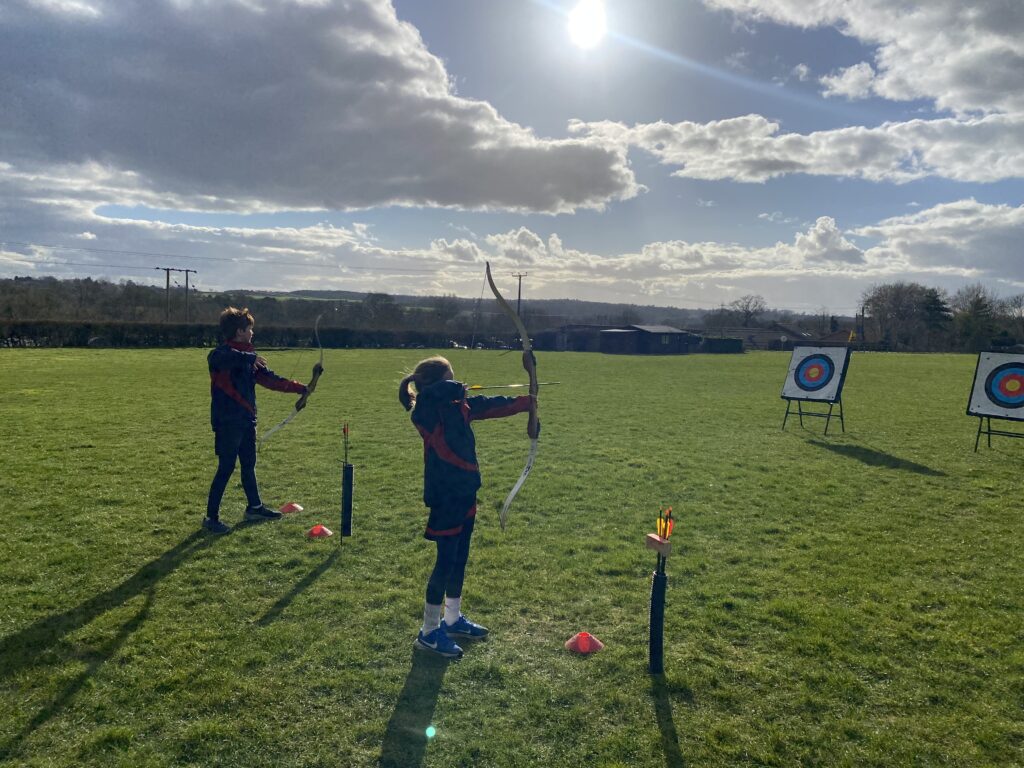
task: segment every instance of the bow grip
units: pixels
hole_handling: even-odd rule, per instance
[[[309,396],[315,390],[318,380],[324,371],[323,367],[320,363],[316,363],[313,368],[313,374],[310,382],[307,386],[306,392],[300,397],[295,406],[295,411],[300,411],[306,406]]]

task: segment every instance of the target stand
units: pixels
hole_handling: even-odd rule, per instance
[[[1024,438],[1024,433],[997,428],[993,430],[992,419],[1011,422],[1024,422],[1024,355],[1000,353],[979,353],[967,414],[978,417],[979,421],[974,450],[978,451],[981,435],[986,435],[988,448],[992,447],[992,435],[1014,438]]]
[[[845,434],[845,420],[842,399],[842,391],[850,359],[850,349],[846,347],[810,347],[800,346],[794,348],[781,396],[788,402],[781,429],[785,430],[792,404],[796,401],[800,427],[804,426],[803,417],[822,418],[826,420],[825,435],[827,435],[833,416],[839,419],[842,430]],[[802,404],[812,402],[828,404],[828,412],[804,410]]]
[[[841,397],[834,402],[828,402],[829,407],[827,412],[813,411],[804,411],[802,408],[802,403],[807,402],[818,402],[799,398],[783,398],[787,400],[787,405],[781,430],[785,430],[786,424],[791,411],[791,405],[795,402],[798,407],[796,414],[799,418],[800,427],[804,427],[803,418],[806,417],[825,418],[826,422],[824,433],[827,436],[831,419],[834,414],[838,419],[840,423],[842,432],[845,433],[845,424]],[[834,412],[834,407],[838,404],[838,412]]]

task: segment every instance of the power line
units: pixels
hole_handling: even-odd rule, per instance
[[[8,240],[4,240],[0,245],[16,245],[25,247],[107,254],[234,263],[246,263],[273,266],[290,266],[322,270],[328,268],[401,273],[427,273],[434,274],[442,271],[476,273],[477,268],[441,266],[430,268],[371,267],[342,264],[330,265],[280,259],[262,259],[242,257],[225,257],[172,254],[148,251],[89,248],[81,246],[66,246]],[[51,261],[34,258],[27,254],[17,254],[26,260],[41,265],[123,269],[146,271],[163,268],[120,264],[107,264],[70,261]],[[719,307],[720,302],[704,302],[684,295],[674,299],[694,306],[677,308],[681,309],[714,309]],[[519,280],[520,292],[522,279],[527,273],[513,273]],[[845,311],[848,307],[835,307],[835,311]],[[796,305],[811,308],[810,304]],[[595,301],[594,303],[615,303]]]
[[[66,246],[5,240],[4,244],[16,245],[26,247],[108,254],[151,257],[165,259],[184,259],[236,263],[246,263],[270,265],[294,266],[320,269],[327,267],[365,271],[433,273],[446,269],[453,272],[448,267],[420,268],[378,267],[344,264],[314,264],[304,261],[295,261],[283,259],[236,257],[225,257],[173,254],[159,252],[90,248],[79,246]],[[453,271],[477,271],[466,268],[457,268]],[[86,264],[82,266],[119,266],[117,265],[95,265]],[[63,262],[71,265],[75,262]],[[140,267],[125,267],[138,269]]]

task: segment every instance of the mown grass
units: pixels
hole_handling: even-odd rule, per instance
[[[421,446],[395,396],[397,379],[428,351],[327,351],[324,376],[307,410],[268,443],[259,461],[260,486],[268,503],[301,502],[302,514],[214,539],[198,532],[213,464],[204,351],[0,350],[0,485],[6,522],[0,553],[0,761],[24,766],[443,766],[1024,765],[1024,566],[1020,487],[1024,442],[1002,439],[974,454],[975,421],[964,415],[975,360],[965,356],[854,355],[846,385],[847,432],[823,436],[820,419],[780,430],[785,354],[651,358],[541,353],[541,378],[564,382],[543,392],[541,452],[502,534],[495,510],[521,469],[527,448],[524,417],[476,424],[485,482],[465,593],[465,611],[491,628],[493,637],[450,666],[412,652],[432,550],[422,538]],[[647,610],[653,554],[642,546],[660,505],[676,510],[675,554],[670,559],[664,679],[646,673]],[[317,521],[338,529],[342,421],[350,421],[356,478],[355,537],[310,543],[302,533]],[[450,356],[461,379],[486,384],[523,380],[517,354],[455,351]],[[608,647],[590,659],[570,656],[561,644],[581,628],[596,634]],[[315,355],[269,351],[274,369],[305,379]],[[268,427],[289,412],[293,398],[260,391],[261,421]],[[235,478],[225,498],[224,520],[238,522],[244,500]]]

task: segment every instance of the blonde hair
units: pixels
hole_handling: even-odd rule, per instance
[[[398,399],[407,412],[415,406],[417,393],[426,387],[443,380],[451,366],[448,360],[441,356],[435,356],[423,360],[419,362],[413,372],[401,380],[398,393]],[[415,393],[410,388],[410,384],[415,384]]]

